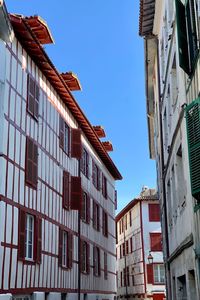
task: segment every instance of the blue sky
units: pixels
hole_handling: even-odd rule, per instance
[[[118,211],[139,193],[143,185],[151,187],[156,187],[155,161],[149,160],[145,96],[143,40],[138,35],[139,5],[139,0],[60,0],[56,1],[50,0],[20,0],[16,1],[7,0],[6,4],[9,12],[31,15],[38,14],[47,21],[55,41],[55,45],[49,45],[44,48],[60,72],[71,71],[77,74],[82,86],[83,91],[74,93],[75,97],[88,118],[93,125],[102,125],[106,132],[106,140],[112,141],[115,150],[110,154],[121,173],[124,180],[117,182],[118,198]]]

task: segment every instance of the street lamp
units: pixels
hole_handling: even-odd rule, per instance
[[[151,251],[149,251],[148,260],[149,264],[153,264],[153,257],[151,253]]]

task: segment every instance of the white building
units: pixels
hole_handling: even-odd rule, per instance
[[[200,85],[199,80],[200,76],[199,53],[199,32],[200,0],[167,0],[154,0],[150,1],[140,0],[140,35],[144,37],[145,56],[147,114],[149,135],[150,157],[156,159],[159,196],[161,207],[161,218],[163,233],[163,247],[167,278],[167,299],[171,300],[180,299],[195,300],[200,299],[199,263],[200,253],[200,245],[199,224],[200,220],[199,209],[200,174],[199,163],[199,140],[200,136],[199,125],[199,99]]]
[[[114,299],[116,291],[115,220],[115,209],[116,203],[115,180],[122,179],[120,174],[107,152],[111,148],[111,144],[101,142],[99,138],[105,135],[101,126],[92,127],[72,95],[72,90],[80,90],[80,85],[76,77],[71,73],[59,74],[44,50],[43,45],[47,43],[52,43],[53,39],[45,22],[39,17],[25,17],[13,14],[8,16],[4,5],[0,7],[0,24],[4,21],[2,16],[6,17],[8,28],[13,28],[15,35],[12,43],[5,39],[0,39],[0,59],[1,63],[0,74],[0,173],[0,300],[24,300],[79,299],[90,300]]]
[[[139,197],[132,200],[116,217],[117,239],[116,251],[117,257],[117,293],[118,299],[125,299],[127,298],[136,300],[140,299],[159,300],[165,299],[165,276],[163,260],[160,217],[159,202],[154,190],[148,189],[144,189]],[[153,262],[149,259],[153,257]]]

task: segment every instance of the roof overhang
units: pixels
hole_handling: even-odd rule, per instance
[[[61,73],[61,75],[66,83],[70,90],[71,91],[79,91],[81,90],[81,86],[77,76],[73,73],[71,72],[67,72],[65,73]]]
[[[7,11],[5,4],[3,0],[0,0],[0,39],[4,41],[5,42],[12,42],[13,38],[14,38],[14,34],[13,29],[10,22]]]
[[[140,7],[139,26],[139,35],[142,36],[152,35],[154,22],[155,8],[155,1],[157,0],[140,0]]]
[[[104,138],[106,135],[103,127],[99,125],[97,126],[93,126],[94,129],[99,138]]]
[[[109,141],[103,141],[102,143],[104,147],[106,150],[106,151],[111,152],[109,151],[113,151],[113,146],[111,142]]]
[[[150,158],[154,159],[155,157],[154,135],[154,101],[155,97],[154,92],[154,81],[155,69],[154,71],[155,63],[155,59],[157,51],[157,39],[156,37],[152,37],[144,40],[145,46],[145,62],[146,92],[146,102],[147,116],[148,130],[149,146]]]
[[[40,69],[54,88],[60,97],[66,104],[69,109],[78,123],[80,127],[97,153],[99,157],[102,161],[112,176],[116,180],[121,180],[122,176],[99,139],[93,127],[88,120],[81,109],[71,93],[70,90],[65,81],[55,67],[40,43],[32,28],[26,18],[18,15],[14,15],[10,14],[10,19],[16,36],[29,55]]]

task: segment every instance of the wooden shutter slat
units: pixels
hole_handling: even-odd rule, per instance
[[[79,159],[81,159],[82,155],[82,151],[81,136],[81,130],[79,129],[72,129],[71,132],[71,157]]]
[[[81,177],[76,177],[72,176],[71,179],[71,209],[74,210],[81,210],[82,200],[82,192],[81,181]]]
[[[58,262],[59,266],[62,266],[62,254],[63,240],[63,229],[62,231],[59,227],[59,237],[58,248],[59,246],[58,253]]]
[[[26,237],[25,235],[26,219],[26,215],[25,211],[21,210],[19,210],[18,233],[19,231],[18,244],[18,259],[23,260],[25,257],[25,241]]]
[[[153,264],[149,264],[145,265],[147,266],[147,281],[149,284],[153,284],[154,280],[152,279],[154,279],[153,274]]]

